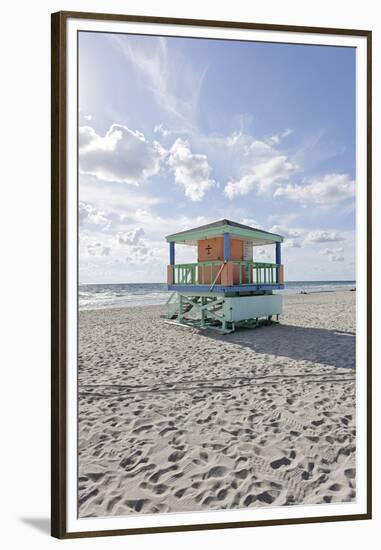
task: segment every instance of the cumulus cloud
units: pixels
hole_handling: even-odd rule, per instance
[[[143,228],[139,227],[127,232],[119,232],[117,235],[117,240],[119,244],[128,245],[137,245],[141,240],[145,233]]]
[[[283,246],[287,248],[301,248],[301,238],[303,237],[304,231],[300,229],[287,227],[283,225],[273,225],[269,230],[270,232],[278,234],[285,238]]]
[[[264,194],[273,191],[275,185],[287,180],[297,170],[297,166],[290,161],[286,155],[276,155],[262,162],[254,163],[250,171],[237,180],[228,182],[224,189],[225,195],[230,199],[240,195],[246,195],[255,188],[259,194]]]
[[[180,138],[178,138],[171,147],[167,161],[170,168],[174,174],[176,183],[183,186],[185,191],[185,195],[193,201],[197,201],[201,200],[207,191],[217,183],[210,178],[211,168],[208,162],[206,155],[192,153],[188,142]]]
[[[205,145],[210,148],[210,155],[212,159],[218,150],[218,155],[224,159],[226,172],[231,175],[224,189],[224,194],[230,199],[247,194],[254,190],[259,194],[272,193],[277,186],[283,181],[288,181],[291,175],[298,170],[298,166],[286,153],[279,150],[278,146],[283,138],[292,131],[287,130],[269,138],[259,138],[241,131],[236,131],[226,136],[211,136],[204,139]]]
[[[269,230],[270,232],[278,234],[283,236],[287,238],[297,238],[302,236],[303,234],[303,230],[299,229],[291,228],[281,225],[273,225]]]
[[[153,252],[146,244],[140,244],[142,245],[134,246],[130,247],[127,253],[126,260],[129,263],[143,263],[148,261],[153,256]]]
[[[299,185],[289,184],[279,188],[275,191],[274,196],[284,197],[290,200],[299,202],[303,204],[312,203],[318,204],[324,206],[337,205],[337,203],[354,197],[355,193],[355,182],[351,180],[347,174],[334,174],[328,174],[319,179],[315,179],[304,184]]]
[[[266,261],[273,260],[273,254],[270,253],[270,251],[260,247],[254,247],[253,255],[255,260]]]
[[[319,253],[323,255],[332,255],[339,254],[344,252],[344,250],[341,246],[340,248],[332,249],[327,248],[320,250],[320,252]]]
[[[292,238],[286,238],[283,244],[284,247],[287,248],[301,248],[302,244],[299,240]]]
[[[94,207],[90,204],[85,203],[80,201],[78,207],[78,216],[80,225],[85,225],[100,226],[104,228],[108,227],[110,224],[110,220],[107,216],[105,212]]]
[[[343,241],[346,239],[341,235],[334,231],[315,230],[307,233],[305,240],[306,243],[317,243],[336,242]]]
[[[318,245],[322,243],[331,243],[345,241],[345,237],[341,233],[336,231],[315,229],[310,231],[302,228],[295,228],[282,225],[273,225],[268,231],[281,235],[285,238],[284,245],[287,248],[299,248],[303,245],[309,246],[310,245]],[[343,250],[342,248],[333,250],[326,248],[327,249],[320,250],[319,253],[329,255],[341,253]]]
[[[242,225],[246,225],[259,229],[263,229],[262,225],[258,223],[255,219],[249,218],[243,218],[240,223],[244,224]]]
[[[109,256],[111,251],[111,247],[102,245],[99,241],[95,243],[91,243],[87,245],[87,250],[90,255],[95,256]]]
[[[91,126],[84,126],[79,128],[78,142],[79,152],[79,168],[81,173],[93,175],[102,180],[121,182],[138,185],[159,172],[164,151],[157,142],[149,142],[142,133],[118,124],[113,124],[104,136],[99,136]]]
[[[121,258],[125,260],[128,263],[138,264],[143,263],[154,257],[154,249],[152,245],[152,241],[148,243],[144,238],[146,233],[142,227],[137,227],[129,231],[119,232],[115,235],[115,240],[117,244],[117,250]]]
[[[335,262],[339,262],[344,261],[344,256],[341,254],[344,252],[344,248],[340,247],[340,248],[331,249],[327,248],[320,250],[319,254],[328,256],[331,261]]]

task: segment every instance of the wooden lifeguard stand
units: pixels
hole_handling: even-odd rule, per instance
[[[200,328],[214,328],[224,333],[232,332],[238,324],[256,326],[263,320],[270,321],[282,313],[282,295],[273,294],[273,290],[284,288],[284,275],[281,260],[281,250],[282,236],[224,219],[213,223],[167,236],[166,240],[169,244],[170,263],[167,269],[167,278],[168,288],[172,293],[167,303],[167,318],[177,323],[190,325]],[[194,263],[175,264],[175,246],[178,244],[197,247],[198,261]],[[275,244],[275,263],[253,262],[253,246],[261,246]]]

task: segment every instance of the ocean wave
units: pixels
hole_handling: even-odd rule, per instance
[[[166,284],[159,283],[135,284],[108,284],[80,285],[78,291],[78,302],[80,310],[106,309],[111,308],[136,307],[147,305],[158,305],[165,304],[171,294],[166,289]],[[284,294],[292,294],[322,292],[329,292],[341,290],[350,290],[355,288],[355,281],[293,281],[285,284],[285,290],[275,291]]]

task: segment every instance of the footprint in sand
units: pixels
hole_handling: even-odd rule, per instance
[[[222,477],[226,474],[227,470],[227,468],[222,466],[214,466],[208,471],[205,477],[206,478],[218,477]]]
[[[281,458],[274,461],[270,463],[270,466],[274,469],[278,469],[283,466],[287,466],[291,464],[291,461],[285,456]]]
[[[344,470],[344,475],[349,479],[355,479],[356,475],[356,469],[354,468],[351,468]]]
[[[177,462],[181,460],[185,455],[185,452],[179,451],[175,451],[168,456],[168,461],[171,462]]]

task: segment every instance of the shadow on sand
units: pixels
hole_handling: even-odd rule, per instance
[[[355,369],[355,333],[335,330],[279,324],[260,327],[253,329],[239,329],[228,335],[221,335],[210,330],[202,333],[204,337],[226,342],[249,348],[260,354],[269,354],[302,361],[309,361],[339,368]]]

